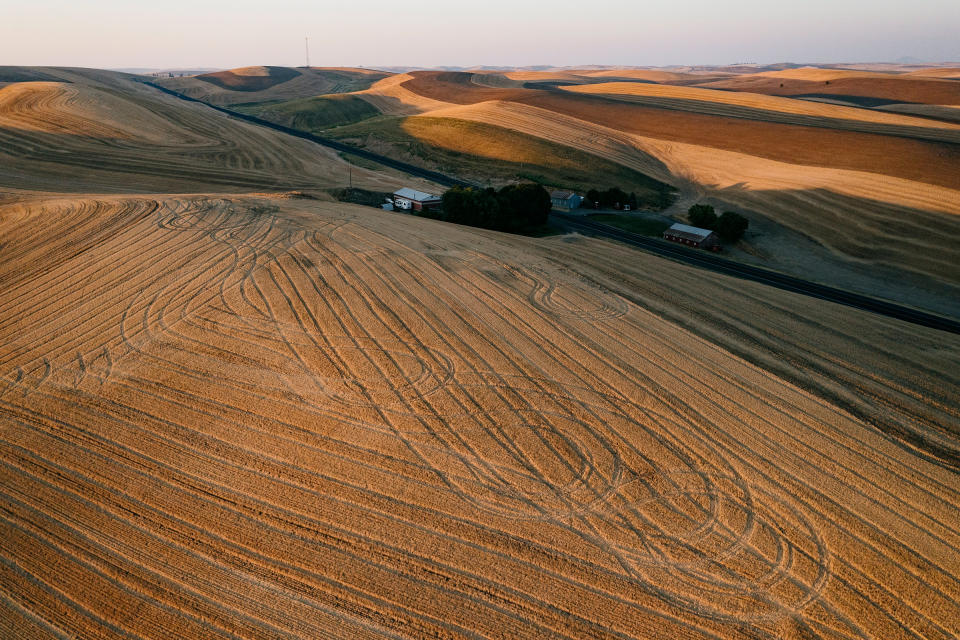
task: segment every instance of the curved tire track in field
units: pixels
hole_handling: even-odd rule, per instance
[[[258,214],[241,198],[161,202],[103,249],[14,285],[23,300],[0,299],[0,327],[32,326],[47,304],[64,318],[47,332],[35,325],[16,348],[0,354],[5,369],[36,378],[46,357],[53,378],[25,396],[15,389],[0,396],[0,470],[5,486],[0,524],[7,536],[0,585],[37,611],[72,610],[58,618],[68,634],[113,625],[104,635],[156,635],[161,627],[217,636],[315,636],[341,622],[355,636],[650,637],[658,633],[705,638],[756,637],[949,637],[953,628],[938,612],[954,610],[960,585],[944,568],[959,535],[952,524],[958,497],[937,469],[910,462],[882,442],[861,442],[859,426],[840,412],[664,322],[644,309],[543,259],[521,261],[493,243],[442,248],[386,216],[375,233],[363,219]],[[96,284],[47,303],[33,290],[46,279]],[[140,622],[111,610],[110,598],[144,613]],[[67,580],[88,576],[89,595],[69,589]],[[86,375],[74,385],[67,378],[70,363]],[[122,261],[111,243],[136,247]]]
[[[483,425],[490,413],[470,417],[480,425],[470,430],[467,438],[463,428],[452,427],[457,437],[443,437],[434,431],[435,441],[425,445],[420,439],[405,439],[405,443],[433,467],[463,499],[498,515],[553,522],[580,520],[571,524],[583,538],[616,555],[627,568],[635,562],[622,549],[612,548],[592,520],[595,506],[604,504],[619,490],[625,475],[634,476],[637,472],[623,468],[615,447],[587,425],[563,416],[520,410],[504,424]],[[419,397],[429,396],[454,377],[452,364],[439,380],[421,357],[413,359],[418,365],[412,373],[398,366],[394,374],[401,377],[400,383],[371,383],[384,365],[373,362],[378,354],[395,365],[399,359],[397,352],[381,348],[382,340],[326,336],[322,340],[340,366],[336,370],[341,377],[315,375],[304,355],[289,356],[286,362],[301,360],[290,372],[235,360],[229,368],[230,376],[172,361],[175,368],[237,386],[238,390],[257,388],[257,374],[274,373],[304,401],[322,406],[324,394],[330,400],[381,408],[390,404],[389,396],[401,397],[411,390]],[[598,317],[597,309],[571,313],[571,307],[556,304],[550,295],[556,287],[536,281],[531,300],[544,310],[581,319]],[[305,324],[278,323],[276,341],[296,351],[316,344],[320,338],[309,333]],[[171,320],[161,321],[163,337],[145,331],[147,343],[153,345],[168,339],[173,350],[179,338],[172,329],[191,323],[191,316],[199,311],[186,308],[173,312]],[[210,233],[212,238],[238,248],[247,244],[231,242],[244,225],[225,225],[189,223],[164,221],[164,228],[199,228]],[[356,259],[367,261],[382,257],[383,253],[371,253],[362,247],[338,245]],[[169,315],[165,307],[152,313],[149,306],[146,315],[164,319]],[[374,374],[358,373],[358,364],[372,367]],[[627,535],[639,534],[639,528],[627,524]],[[363,354],[359,361],[345,356],[351,351]],[[640,543],[649,547],[656,538],[649,536]],[[216,361],[230,359],[213,354],[205,356]],[[610,307],[601,306],[599,311],[605,318]],[[565,422],[565,429],[551,423],[558,419]],[[572,424],[577,426],[578,436],[570,435]],[[423,389],[425,379],[435,383]],[[277,318],[276,311],[270,310],[269,317]],[[726,612],[716,611],[714,615],[723,617]],[[248,279],[254,272],[248,269],[245,274]],[[600,464],[598,453],[607,458]],[[268,379],[260,384],[272,387]]]

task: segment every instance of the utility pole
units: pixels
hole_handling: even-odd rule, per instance
[[[308,70],[310,66],[309,57],[309,49],[308,42],[309,38],[305,36],[305,51],[306,67]]]

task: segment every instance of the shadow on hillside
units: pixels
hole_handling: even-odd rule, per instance
[[[879,200],[844,195],[825,189],[775,190],[751,189],[740,184],[711,192],[711,196],[729,203],[753,216],[759,215],[806,237],[840,257],[864,266],[891,267],[904,270],[955,287],[960,286],[960,245],[955,241],[960,235],[960,216],[905,206]]]

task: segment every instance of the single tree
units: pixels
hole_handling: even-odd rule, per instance
[[[599,191],[595,189],[591,189],[587,191],[586,198],[589,202],[592,207],[598,207],[601,199],[601,196]]]
[[[737,213],[730,211],[726,211],[721,215],[717,221],[716,228],[717,233],[724,241],[732,243],[737,241],[743,236],[749,225],[748,220],[743,216]]]
[[[696,227],[712,230],[716,228],[717,218],[714,208],[710,205],[698,204],[690,207],[688,211],[688,217],[692,225]]]
[[[665,186],[658,189],[657,194],[656,201],[658,209],[664,209],[670,206],[673,201],[673,196],[670,187]]]
[[[541,185],[533,183],[526,183],[515,185],[508,185],[502,188],[497,195],[500,205],[502,220],[498,228],[509,231],[514,231],[546,224],[552,205],[549,193]]]
[[[600,194],[600,202],[603,207],[611,208],[620,205],[626,204],[628,199],[628,195],[618,187],[611,187]]]

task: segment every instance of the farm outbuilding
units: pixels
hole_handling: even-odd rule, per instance
[[[667,240],[696,247],[718,251],[720,248],[719,240],[714,232],[710,230],[677,223],[664,232],[663,237]]]
[[[550,192],[550,196],[553,207],[558,207],[570,209],[578,208],[584,199],[571,191],[563,191],[557,190]]]
[[[432,194],[405,187],[394,192],[394,208],[401,210],[410,210],[419,211],[430,208],[439,207],[441,204],[441,197]]]

